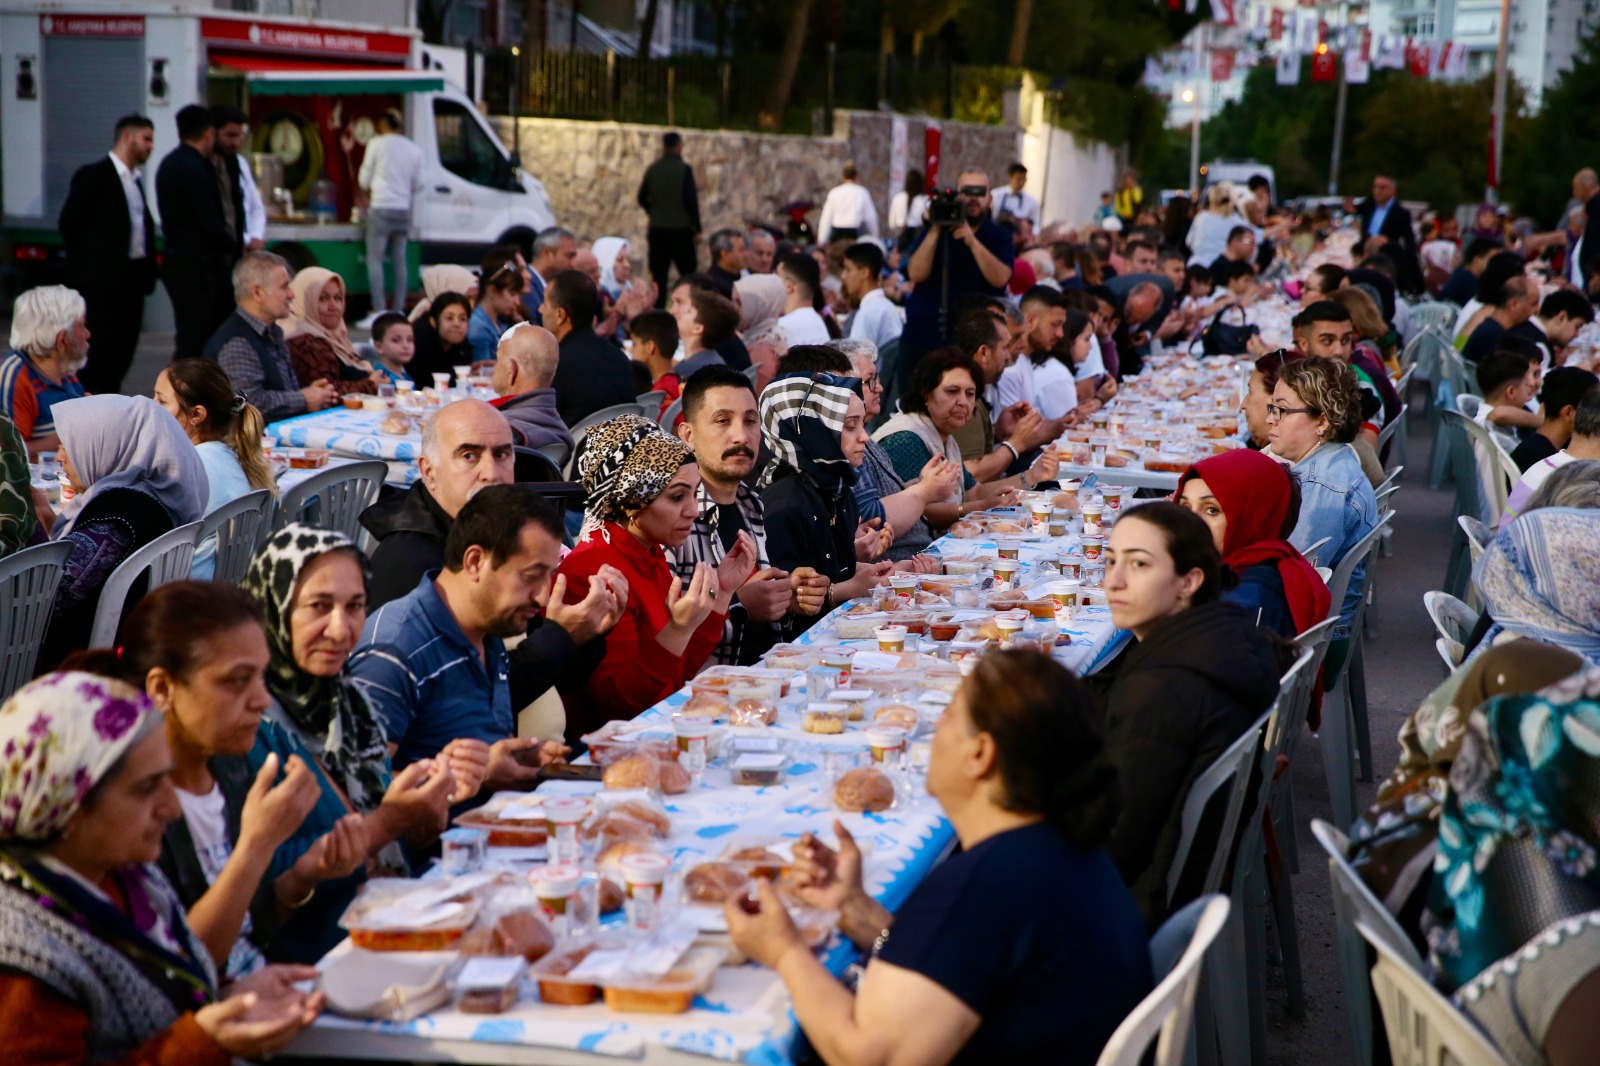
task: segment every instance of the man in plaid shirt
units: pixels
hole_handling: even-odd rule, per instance
[[[816,615],[822,608],[829,582],[809,567],[790,573],[768,566],[761,499],[743,480],[754,470],[762,441],[755,390],[744,374],[725,366],[709,366],[693,374],[683,386],[683,419],[676,431],[694,450],[701,477],[696,496],[700,512],[688,540],[671,553],[676,570],[687,581],[700,561],[715,567],[743,529],[755,540],[758,554],[757,570],[738,591],[713,658],[716,663],[748,665],[757,661],[785,633],[785,620],[792,614]]]

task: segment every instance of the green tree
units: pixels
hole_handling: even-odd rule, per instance
[[[1600,28],[1583,41],[1574,64],[1543,95],[1541,110],[1529,122],[1510,126],[1504,157],[1504,192],[1520,213],[1533,214],[1546,228],[1558,225],[1569,198],[1571,178],[1578,169],[1600,165],[1600,115],[1594,104],[1600,97]]]

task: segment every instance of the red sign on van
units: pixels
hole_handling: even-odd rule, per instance
[[[40,28],[42,36],[75,37],[105,37],[138,38],[145,36],[145,20],[143,16],[93,15],[78,15],[53,13],[40,15]]]
[[[207,17],[201,19],[201,36],[207,43],[225,43],[232,47],[249,48],[264,51],[287,51],[391,63],[403,63],[410,55],[412,38],[404,35],[329,28],[303,24],[287,24]]]

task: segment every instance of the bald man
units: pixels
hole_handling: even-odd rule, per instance
[[[418,467],[420,476],[406,493],[378,501],[361,514],[361,523],[379,542],[371,561],[372,576],[368,589],[368,612],[375,615],[383,605],[405,596],[442,569],[445,540],[460,509],[483,487],[514,483],[513,429],[504,415],[486,402],[464,398],[442,408],[425,426]],[[531,625],[527,639],[509,652],[512,706],[523,708],[566,677],[581,678],[594,668],[604,653],[604,638],[593,615],[594,605],[568,605],[552,596],[543,618]],[[620,573],[606,566],[606,579],[624,603],[628,584]],[[550,338],[549,331],[526,325],[518,333],[534,330]]]
[[[525,323],[512,327],[501,339],[498,346],[492,384],[499,398],[491,403],[509,422],[517,444],[538,449],[560,444],[570,456],[574,439],[556,407],[556,390],[552,386],[559,360],[559,345],[554,335],[543,327]]]
[[[1569,256],[1569,280],[1592,300],[1600,295],[1600,179],[1593,168],[1584,167],[1576,173],[1572,181],[1572,196],[1580,205],[1585,220],[1581,237]]]

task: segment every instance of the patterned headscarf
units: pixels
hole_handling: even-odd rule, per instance
[[[1474,579],[1495,626],[1483,643],[1488,644],[1502,630],[1562,647],[1600,665],[1600,555],[1593,550],[1600,537],[1600,511],[1574,508],[1544,508],[1519,516],[1488,545],[1474,570]]]
[[[346,550],[361,558],[354,544],[343,534],[294,523],[273,534],[253,558],[241,587],[261,605],[271,658],[267,681],[269,691],[311,746],[320,745],[323,766],[344,790],[351,806],[365,814],[379,807],[390,780],[386,736],[360,693],[337,677],[322,677],[303,670],[294,658],[291,624],[292,608],[302,574],[313,561],[331,551]]]
[[[584,540],[597,531],[609,541],[603,526],[608,522],[625,522],[630,514],[648,505],[662,493],[682,466],[695,460],[692,449],[647,418],[624,414],[591,428],[579,464],[580,477],[588,498],[579,540]]]
[[[46,842],[56,836],[78,810],[85,797],[134,745],[160,724],[160,717],[143,692],[121,682],[78,671],[47,674],[20,689],[0,707],[0,841]]]
[[[764,441],[775,457],[762,474],[761,485],[770,485],[783,466],[799,473],[823,491],[834,493],[855,483],[856,472],[842,452],[841,438],[851,396],[859,394],[859,379],[824,373],[786,375],[773,381],[761,394],[759,406]]]

